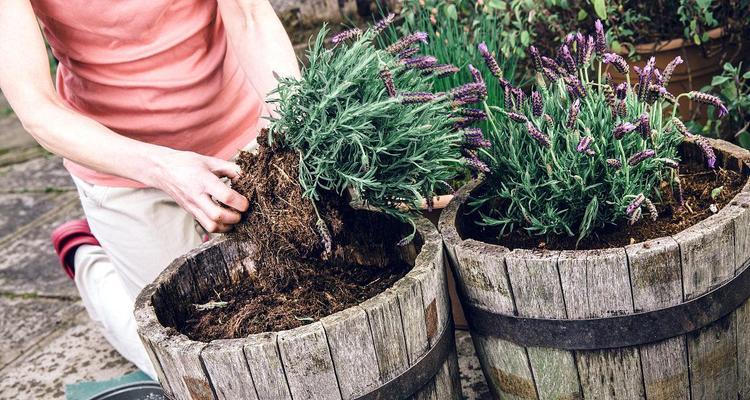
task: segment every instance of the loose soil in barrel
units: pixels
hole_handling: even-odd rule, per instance
[[[191,305],[183,326],[175,327],[193,340],[208,341],[216,339],[245,337],[249,334],[295,328],[357,304],[383,291],[405,275],[411,267],[403,258],[404,249],[395,244],[409,232],[404,225],[381,214],[352,208],[343,197],[324,192],[315,204],[304,195],[298,180],[299,154],[287,147],[267,147],[266,131],[257,139],[261,145],[258,154],[242,153],[238,161],[244,174],[232,187],[249,199],[250,207],[233,234],[234,239],[250,242],[255,249],[256,271],[247,276],[240,285],[215,288],[215,293],[207,293],[201,304],[212,302],[226,302],[225,306],[202,310]],[[325,230],[318,222],[318,214],[325,223]]]
[[[711,205],[715,204],[717,210],[723,208],[743,187],[749,178],[737,172],[719,168],[714,171],[708,170],[700,164],[689,162],[680,167],[680,178],[683,186],[685,205],[681,208],[671,201],[672,197],[671,189],[666,184],[662,193],[663,203],[656,204],[660,217],[653,223],[645,210],[642,221],[632,226],[625,222],[618,225],[610,225],[603,229],[595,230],[593,234],[577,243],[577,237],[559,236],[548,237],[530,236],[520,229],[504,236],[498,236],[497,231],[477,226],[473,220],[465,219],[463,226],[465,236],[488,243],[499,244],[509,248],[563,250],[584,250],[620,247],[674,234],[696,224],[712,215]],[[710,195],[714,189],[723,186],[720,193],[715,199]]]

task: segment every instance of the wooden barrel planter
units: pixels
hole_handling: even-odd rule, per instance
[[[482,182],[474,182],[461,189],[441,217],[440,227],[459,286],[462,301],[482,367],[494,397],[502,399],[714,399],[750,399],[750,302],[746,301],[750,295],[750,183],[719,212],[677,234],[619,248],[583,251],[515,250],[466,238],[465,201]],[[721,166],[750,175],[750,152],[723,141],[713,141]],[[695,149],[692,144],[685,144],[685,157],[694,157]]]
[[[347,399],[461,399],[456,351],[446,283],[442,242],[435,226],[421,217],[417,222],[418,234],[411,245],[395,250],[413,268],[390,288],[362,303],[298,328],[252,335],[245,338],[218,340],[207,343],[192,340],[176,330],[183,322],[185,311],[215,287],[226,284],[241,285],[256,265],[253,249],[228,237],[217,238],[173,262],[155,281],[143,290],[136,302],[135,313],[139,334],[155,367],[160,383],[170,399],[257,399],[262,400]]]

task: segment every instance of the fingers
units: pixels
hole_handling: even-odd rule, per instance
[[[240,221],[241,217],[239,213],[233,210],[222,207],[215,202],[207,195],[203,195],[196,199],[196,204],[208,220],[204,226],[207,230],[212,231],[215,229],[221,229],[222,225],[229,226],[234,225]]]
[[[247,199],[236,191],[230,188],[219,180],[215,179],[206,184],[206,192],[217,201],[230,207],[237,211],[242,212],[246,211],[249,207],[249,203]]]
[[[208,163],[209,167],[213,173],[219,177],[226,177],[233,181],[234,181],[239,177],[241,173],[241,169],[236,163],[215,158],[208,158]]]
[[[195,217],[195,218],[205,230],[209,233],[224,233],[229,231],[232,229],[232,225],[221,224],[217,222],[212,220],[203,212],[201,208],[194,204],[185,208]]]

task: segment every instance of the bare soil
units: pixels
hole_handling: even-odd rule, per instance
[[[530,236],[520,229],[507,235],[498,237],[497,231],[479,226],[468,220],[464,222],[465,235],[480,241],[502,245],[511,249],[518,249],[581,250],[600,249],[624,246],[674,234],[696,224],[712,215],[711,207],[714,203],[719,210],[729,203],[749,179],[738,172],[719,168],[713,171],[705,169],[702,165],[695,163],[686,163],[680,167],[680,178],[683,186],[685,206],[679,207],[672,200],[671,189],[666,186],[662,195],[664,202],[656,205],[660,215],[656,221],[652,221],[644,211],[644,218],[638,223],[631,226],[625,222],[617,225],[611,225],[597,231],[577,244],[577,237],[555,236],[550,237]],[[715,200],[711,196],[711,191],[720,186],[724,187]]]

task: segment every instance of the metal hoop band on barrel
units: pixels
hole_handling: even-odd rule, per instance
[[[726,316],[743,304],[750,296],[750,260],[748,260],[734,278],[701,296],[678,305],[657,310],[626,315],[591,319],[545,319],[520,317],[495,313],[467,304],[463,306],[471,330],[481,335],[496,337],[526,347],[543,347],[570,350],[594,350],[624,347],[656,342],[695,331],[712,323]]]

